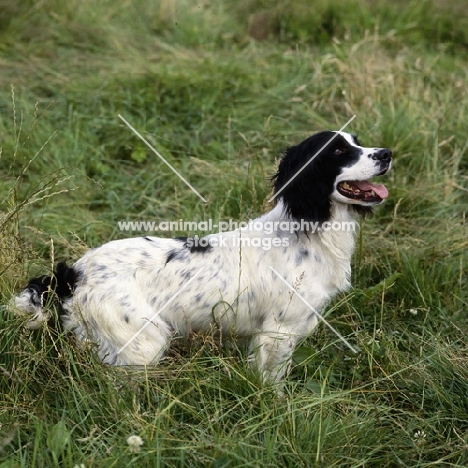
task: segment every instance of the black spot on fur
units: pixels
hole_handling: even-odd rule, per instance
[[[208,252],[212,250],[212,246],[207,242],[202,244],[201,245],[199,241],[203,239],[198,239],[198,242],[194,243],[190,246],[190,252],[193,253],[204,253]]]
[[[183,247],[191,253],[205,253],[211,250],[212,246],[206,241],[206,242],[198,238],[178,237],[174,239],[184,244]],[[173,260],[183,256],[183,251],[176,249],[174,249],[168,252],[166,260],[166,264]]]
[[[184,244],[184,247],[188,249],[192,253],[204,253],[210,251],[213,247],[203,238],[194,237],[196,238],[181,237],[177,237],[174,239]]]
[[[300,265],[304,259],[308,257],[309,253],[307,249],[301,248],[300,248],[296,256],[295,262],[296,266]]]
[[[178,250],[172,250],[168,252],[166,259],[165,265],[166,265],[173,260],[178,258],[180,255],[180,251]]]
[[[129,323],[130,319],[129,315],[127,314],[125,314],[124,317],[125,322],[128,323]]]
[[[192,276],[192,272],[190,270],[186,270],[180,275],[185,279],[190,279]]]

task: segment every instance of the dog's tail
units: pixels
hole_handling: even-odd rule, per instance
[[[26,326],[31,329],[36,329],[40,327],[42,322],[47,321],[50,315],[49,310],[54,305],[60,309],[64,299],[72,296],[76,284],[79,278],[77,271],[72,267],[68,267],[65,262],[60,262],[57,266],[56,270],[52,276],[43,276],[31,279],[25,289],[17,296],[10,301],[10,306],[16,313],[32,315]]]

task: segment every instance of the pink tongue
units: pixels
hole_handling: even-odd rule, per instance
[[[373,190],[380,198],[384,199],[388,197],[389,193],[388,194],[388,190],[383,184],[377,185],[375,185],[367,181],[352,181],[354,185],[356,185],[360,190],[367,191]]]

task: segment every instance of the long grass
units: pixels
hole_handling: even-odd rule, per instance
[[[120,0],[16,2],[0,1],[0,136],[0,302],[0,467],[248,466],[459,467],[468,466],[468,277],[467,78],[468,15],[463,0],[411,2],[249,0],[214,2]],[[244,350],[198,335],[189,342],[177,342],[158,367],[145,369],[108,368],[95,360],[92,345],[82,349],[71,336],[58,333],[51,324],[32,332],[4,306],[30,275],[48,273],[57,260],[78,258],[86,249],[116,238],[143,234],[118,231],[118,220],[250,219],[268,208],[269,182],[281,149],[320,129],[338,129],[353,115],[357,116],[349,128],[364,142],[393,148],[395,164],[385,183],[390,188],[390,200],[363,222],[354,262],[352,291],[337,298],[326,310],[327,318],[359,351],[353,355],[327,328],[321,327],[299,347],[281,399],[246,366]],[[209,201],[205,205],[123,124],[120,113]],[[139,453],[132,453],[125,439],[134,434],[144,440]],[[182,235],[178,231],[155,235]]]

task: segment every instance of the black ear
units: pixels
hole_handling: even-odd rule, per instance
[[[331,206],[330,196],[333,190],[334,177],[330,177],[319,156],[308,162],[315,155],[310,153],[310,146],[303,143],[286,149],[280,162],[277,173],[272,177],[274,188],[274,193],[278,195],[278,200],[282,199],[283,203],[288,214],[295,220],[303,220],[311,222],[324,222],[329,220],[331,216],[330,210]],[[305,168],[301,170],[306,163],[308,163]]]

